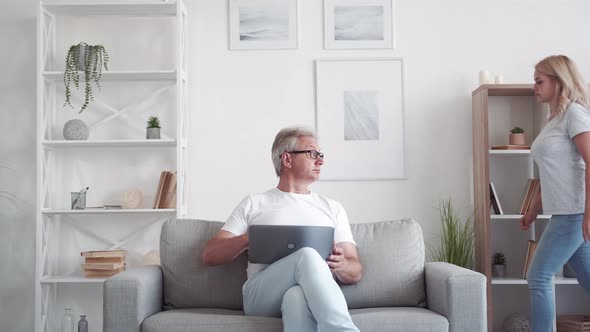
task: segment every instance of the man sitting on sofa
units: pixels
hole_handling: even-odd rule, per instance
[[[352,284],[360,281],[362,267],[359,260],[346,213],[341,204],[309,190],[308,186],[318,180],[324,156],[321,152],[313,132],[304,128],[284,128],[276,135],[272,148],[272,159],[279,182],[277,187],[263,193],[248,196],[237,206],[220,231],[207,243],[202,256],[204,264],[212,266],[231,262],[249,247],[248,225],[300,225],[331,226],[335,228],[333,250],[326,262],[314,249],[303,248],[270,265],[248,263],[247,271],[248,279],[243,288],[244,311],[247,315],[281,317],[281,312],[285,331],[358,331],[348,312],[346,301],[334,277],[344,283]]]

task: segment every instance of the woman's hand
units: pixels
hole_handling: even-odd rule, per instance
[[[520,226],[522,230],[528,230],[530,226],[535,220],[537,216],[532,214],[526,213],[520,220]]]

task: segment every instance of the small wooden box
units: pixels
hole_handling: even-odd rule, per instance
[[[586,315],[561,315],[557,317],[557,332],[590,332],[590,316]]]

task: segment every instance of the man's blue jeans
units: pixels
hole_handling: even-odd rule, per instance
[[[590,242],[584,242],[582,231],[583,214],[576,214],[572,215],[553,215],[542,235],[527,275],[528,286],[530,293],[532,327],[534,332],[552,331],[555,314],[555,306],[552,280],[556,272],[560,270],[566,262],[575,270],[578,281],[586,291],[590,293]]]
[[[353,323],[350,316],[345,299],[325,260],[313,248],[302,248],[294,253],[272,264],[265,269],[256,273],[244,284],[243,291],[244,311],[247,315],[277,317],[282,317],[285,332],[317,331],[332,332],[359,331]]]

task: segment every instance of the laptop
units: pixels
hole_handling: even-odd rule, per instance
[[[331,253],[334,243],[334,228],[325,226],[303,226],[281,225],[253,225],[248,228],[249,240],[248,259],[250,263],[271,264],[280,259],[304,247],[309,247],[313,248],[326,260]]]

